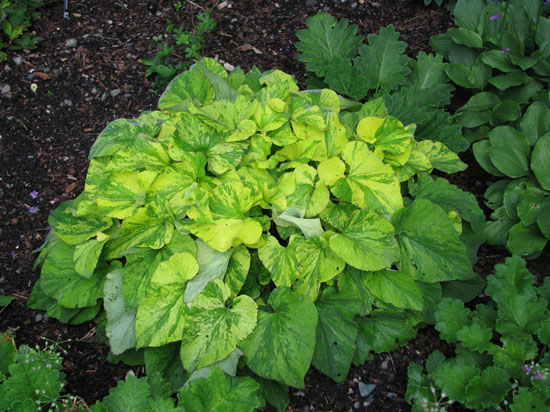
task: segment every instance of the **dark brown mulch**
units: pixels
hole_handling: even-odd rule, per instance
[[[157,49],[152,37],[164,32],[167,18],[189,30],[196,23],[195,14],[205,8],[211,8],[218,27],[206,37],[203,54],[248,70],[255,66],[265,70],[276,67],[295,75],[304,87],[304,65],[297,61],[295,32],[304,28],[304,19],[321,10],[340,18],[345,17],[358,26],[364,36],[392,23],[409,46],[408,53],[414,57],[420,50],[430,51],[428,40],[430,35],[444,31],[451,25],[448,13],[435,7],[425,8],[422,0],[332,1],[301,0],[257,1],[188,1],[177,14],[170,0],[151,2],[140,0],[114,1],[71,1],[70,19],[63,20],[62,2],[55,2],[43,10],[43,17],[34,28],[45,40],[31,53],[11,54],[8,61],[0,64],[0,89],[8,85],[10,89],[0,99],[0,293],[15,296],[17,300],[0,311],[0,331],[15,329],[18,344],[39,344],[42,337],[61,342],[61,347],[66,350],[64,366],[68,382],[67,391],[82,397],[90,404],[106,395],[109,389],[131,369],[140,376],[141,369],[106,362],[107,348],[98,343],[93,323],[76,326],[65,325],[26,308],[26,301],[39,273],[32,268],[35,257],[31,252],[42,244],[48,232],[47,215],[60,203],[76,196],[82,191],[87,170],[87,154],[94,140],[107,123],[121,117],[133,118],[145,110],[154,109],[158,99],[139,59],[152,56]],[[410,361],[423,361],[434,347],[449,352],[432,329],[425,329],[408,345],[352,369],[345,383],[337,385],[313,369],[308,375],[306,391],[291,391],[291,405],[287,411],[407,411],[411,409],[403,400],[406,387],[406,369]],[[504,255],[501,250],[482,249],[479,271],[488,273],[494,263],[503,260]],[[466,173],[457,178],[465,189],[475,190],[481,199],[482,189],[476,187],[474,175]],[[371,398],[362,398],[358,392],[358,381],[377,384]],[[151,4],[157,7],[159,15],[149,13]],[[68,47],[74,38],[76,47]]]

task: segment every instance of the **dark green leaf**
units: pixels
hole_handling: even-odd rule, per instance
[[[492,118],[492,123],[495,124],[510,122],[514,121],[521,117],[521,109],[518,103],[510,100],[505,100],[500,103],[494,106],[491,112]]]
[[[481,376],[474,376],[466,388],[466,400],[465,405],[470,408],[474,408],[477,410],[499,405],[505,399],[512,387],[509,374],[504,370],[496,366],[491,366],[483,370]]]
[[[327,288],[316,303],[319,319],[316,331],[316,342],[315,351],[312,362],[316,368],[337,382],[343,382],[346,378],[355,351],[358,326],[353,320],[354,316],[360,312],[360,303],[358,298],[347,292],[336,293],[335,289]]]
[[[481,37],[477,32],[463,27],[455,28],[448,29],[447,33],[451,38],[455,42],[469,47],[476,48],[483,48],[483,41]]]
[[[468,279],[472,277],[473,273],[466,251],[465,247],[459,239],[445,211],[440,207],[426,199],[416,199],[412,206],[400,210],[395,213],[392,221],[394,225],[401,251],[401,271],[415,276],[415,279],[426,282],[438,282],[446,280],[463,279]]]
[[[541,136],[547,133],[550,129],[550,108],[542,102],[534,102],[526,110],[520,122],[520,129],[529,140],[531,145],[534,146]]]
[[[495,94],[491,92],[480,92],[471,97],[464,106],[462,106],[461,110],[470,111],[482,111],[493,108],[496,105],[501,102],[501,99]]]
[[[535,253],[540,251],[544,248],[548,241],[540,232],[536,225],[525,226],[520,222],[510,228],[507,244],[508,249],[514,254],[527,255]]]
[[[329,67],[329,62],[334,56],[338,56],[349,59],[355,57],[358,47],[363,41],[363,36],[356,36],[358,28],[356,25],[348,26],[348,19],[341,19],[340,21],[326,13],[320,13],[305,20],[307,29],[298,31],[296,35],[300,41],[296,43],[296,47],[301,53],[298,58],[298,60],[306,63],[307,70],[313,72],[319,76],[325,76]]]
[[[446,179],[422,173],[418,177],[417,183],[410,187],[410,194],[416,198],[422,198],[427,199],[440,206],[448,212],[452,210],[456,210],[464,220],[470,222],[474,230],[478,230],[485,221],[484,213],[478,205],[474,196],[470,193],[462,191],[456,186],[449,183]]]
[[[479,19],[485,6],[485,2],[481,0],[458,0],[453,10],[453,14],[455,17],[455,22],[457,26],[461,26],[473,31],[477,30]]]
[[[518,216],[521,220],[521,221],[526,227],[536,222],[539,215],[545,199],[544,192],[540,189],[534,187],[532,188],[528,188],[522,191],[520,195],[517,210]]]
[[[550,134],[546,134],[545,136],[539,138],[533,150],[531,161],[531,167],[538,181],[543,188],[550,191],[550,172],[549,167],[550,159]]]
[[[465,402],[466,398],[466,387],[474,377],[479,376],[480,370],[473,364],[463,359],[459,358],[455,359],[445,360],[438,369],[433,372],[432,375],[436,383],[447,395],[451,399],[461,402]]]
[[[434,328],[440,332],[440,338],[445,340],[450,343],[453,343],[458,341],[457,333],[466,325],[470,323],[471,313],[469,309],[465,308],[463,302],[457,299],[445,298],[438,304],[438,308],[435,314],[436,324]]]
[[[367,85],[367,78],[359,74],[356,66],[352,66],[351,60],[337,55],[329,60],[325,81],[331,88],[337,92],[350,97],[355,100],[361,100],[366,96],[368,88]]]
[[[411,71],[409,67],[410,58],[405,55],[406,43],[398,40],[400,34],[395,31],[393,24],[382,28],[379,35],[373,34],[368,35],[368,45],[362,45],[359,49],[359,55],[354,61],[359,73],[367,78],[367,83],[368,89],[383,90],[389,91],[395,89],[400,85],[405,83],[406,77]]]

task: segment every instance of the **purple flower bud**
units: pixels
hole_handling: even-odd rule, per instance
[[[534,23],[536,23],[536,19],[534,16],[532,19],[533,24]]]
[[[550,3],[550,0],[545,0],[546,3]]]
[[[38,196],[39,194],[40,193],[35,190],[31,191],[33,192],[30,192],[29,196],[33,199],[36,199]]]
[[[525,365],[520,368],[527,374],[529,374],[532,368],[531,366],[527,366]]]
[[[504,52],[507,53],[505,52],[510,52],[510,48],[503,48],[500,50]]]
[[[498,14],[490,16],[490,21],[494,21],[498,19],[504,15],[502,14]]]
[[[10,253],[11,258],[14,259],[16,258],[16,253],[17,252],[13,251]]]
[[[33,206],[28,209],[29,213],[34,214],[36,214],[39,210],[39,208],[35,206]]]
[[[541,372],[537,372],[537,373],[534,377],[534,379],[539,380],[545,379],[544,378],[544,377]]]

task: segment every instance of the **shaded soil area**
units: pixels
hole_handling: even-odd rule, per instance
[[[0,294],[16,296],[16,300],[0,311],[0,331],[15,330],[18,344],[44,344],[44,338],[59,342],[64,351],[64,369],[67,374],[68,391],[83,398],[90,404],[106,395],[111,387],[131,370],[138,376],[143,374],[142,368],[106,362],[108,349],[97,340],[93,323],[72,326],[60,323],[26,307],[26,301],[40,273],[32,268],[36,256],[31,253],[42,244],[49,230],[47,220],[49,213],[62,202],[75,197],[83,190],[88,163],[87,154],[99,132],[113,119],[137,117],[142,111],[154,109],[159,96],[153,89],[140,59],[153,56],[158,48],[152,37],[164,33],[168,19],[189,31],[197,22],[196,13],[209,8],[217,25],[214,31],[206,36],[203,54],[248,70],[255,66],[263,70],[278,68],[295,75],[304,88],[305,66],[297,60],[295,31],[305,28],[304,19],[324,10],[339,18],[345,17],[358,26],[360,34],[376,33],[383,26],[393,24],[409,47],[407,52],[413,57],[421,50],[430,52],[428,40],[431,35],[445,31],[452,23],[445,10],[423,6],[423,0],[351,0],[205,1],[185,2],[178,12],[169,0],[76,1],[70,0],[70,18],[63,19],[62,1],[44,7],[43,17],[34,27],[38,35],[46,39],[31,53],[10,54],[8,61],[0,64],[0,259]],[[314,370],[307,374],[305,391],[292,390],[289,411],[410,411],[404,399],[407,379],[406,370],[409,362],[422,362],[433,349],[437,348],[446,353],[453,352],[437,339],[437,333],[430,328],[420,331],[417,338],[406,346],[391,353],[378,355],[364,365],[352,369],[345,383],[338,385]],[[481,199],[487,177],[477,167],[452,177],[463,189],[472,191]],[[479,272],[488,274],[494,264],[504,261],[504,251],[483,247],[480,252]],[[362,398],[358,389],[358,381],[377,386],[370,396]],[[537,273],[544,274],[543,257],[531,264]]]

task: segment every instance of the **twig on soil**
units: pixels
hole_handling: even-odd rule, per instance
[[[82,337],[76,340],[80,342],[91,338],[95,335],[96,330],[96,327],[94,327],[89,331]]]
[[[201,6],[197,4],[190,0],[187,1],[187,2],[194,6],[199,8],[203,10],[204,10],[204,7]]]

